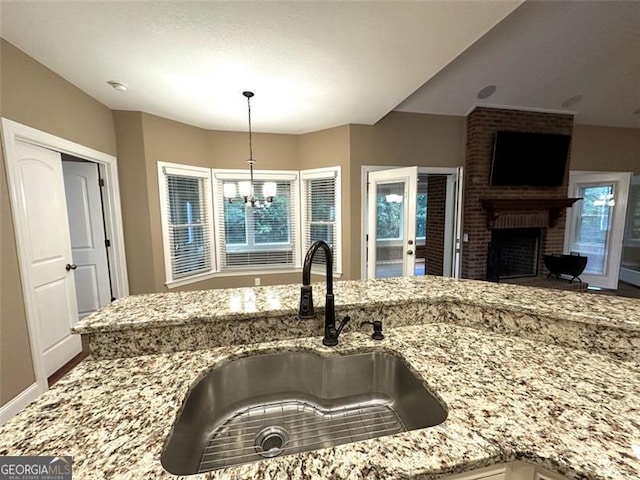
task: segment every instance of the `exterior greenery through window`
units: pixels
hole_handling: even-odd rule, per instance
[[[404,202],[387,201],[387,195],[383,194],[377,194],[377,235],[379,239],[393,240],[402,238],[404,206]],[[426,235],[427,194],[417,194],[416,217],[416,235],[418,239],[424,239]]]
[[[251,268],[263,266],[294,266],[295,237],[294,230],[295,219],[291,215],[295,210],[292,204],[292,181],[277,181],[277,192],[271,204],[264,204],[264,199],[258,194],[261,207],[252,207],[242,202],[228,202],[223,199],[219,203],[219,208],[224,212],[218,229],[224,231],[224,237],[218,234],[218,242],[220,243],[221,269],[242,268]],[[256,192],[262,192],[263,181],[254,182]]]

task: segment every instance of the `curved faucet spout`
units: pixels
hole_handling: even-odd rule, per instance
[[[313,259],[318,249],[322,247],[325,257],[327,290],[327,294],[333,294],[333,259],[330,247],[322,240],[316,240],[311,246],[307,252],[304,262],[303,269],[303,285],[310,285],[311,277],[311,270]]]
[[[322,249],[325,257],[326,273],[325,319],[324,326],[325,336],[322,343],[327,346],[335,346],[338,342],[338,337],[343,328],[350,319],[346,316],[337,329],[335,322],[335,308],[333,290],[333,259],[330,247],[323,240],[318,240],[313,243],[307,252],[304,262],[303,269],[303,285],[301,288],[301,296],[299,310],[299,319],[314,318],[311,279],[311,269],[314,256],[318,249]]]

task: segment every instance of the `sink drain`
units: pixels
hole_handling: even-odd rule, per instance
[[[272,458],[282,454],[289,439],[287,432],[283,428],[272,426],[261,430],[256,437],[254,444],[256,452],[260,455],[267,458]]]

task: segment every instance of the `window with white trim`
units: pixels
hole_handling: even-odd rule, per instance
[[[340,167],[325,168],[301,171],[302,199],[303,253],[304,255],[315,240],[323,240],[329,245],[333,256],[333,268],[334,274],[342,274],[341,216]],[[319,249],[313,260],[314,272],[325,273],[324,260],[324,253]]]
[[[238,172],[219,170],[214,170],[214,194],[216,245],[219,271],[251,271],[257,269],[290,269],[300,266],[298,232],[298,172],[280,171],[254,171],[254,189],[260,206],[253,207],[239,200],[231,202],[223,196],[223,183],[244,181],[249,179],[246,171]],[[276,183],[278,188],[271,204],[265,203],[262,197],[262,186],[267,181]]]
[[[199,276],[212,272],[215,264],[212,251],[213,226],[211,192],[211,174],[210,169],[158,162],[159,189],[165,260],[165,269],[167,284],[189,277]]]

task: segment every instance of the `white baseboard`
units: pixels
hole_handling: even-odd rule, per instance
[[[0,426],[4,425],[6,422],[40,396],[40,390],[37,383],[34,383],[27,388],[12,399],[6,404],[0,407]]]

